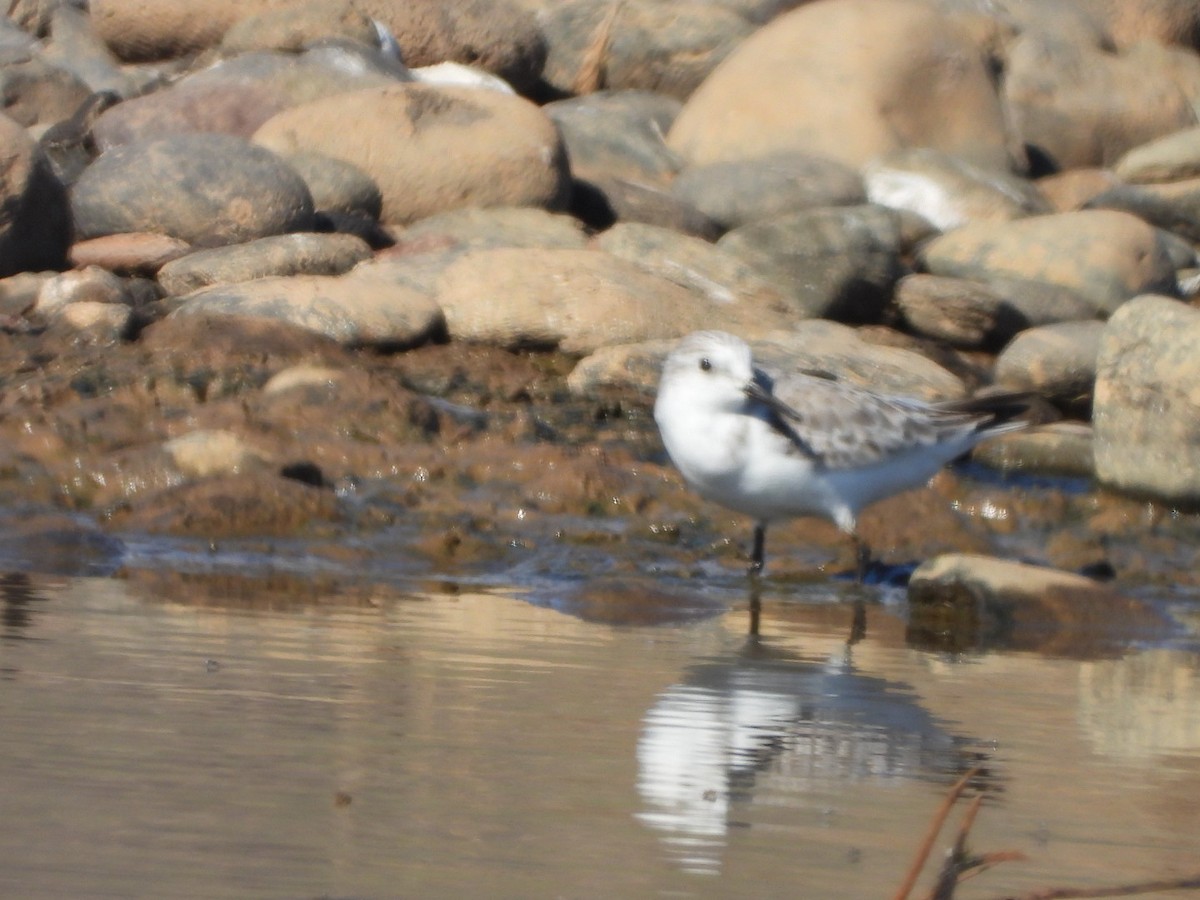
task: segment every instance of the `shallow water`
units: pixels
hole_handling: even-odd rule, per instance
[[[988,797],[971,834],[977,851],[1020,850],[1027,859],[1003,864],[960,889],[958,897],[997,897],[1050,884],[1083,886],[1181,876],[1200,868],[1200,657],[1186,638],[1067,659],[998,651],[951,657],[906,646],[902,604],[887,592],[868,591],[867,637],[849,647],[853,586],[768,587],[756,640],[749,636],[745,597],[626,581],[591,586],[588,603],[556,601],[554,591],[480,590],[445,584],[379,585],[347,578],[265,577],[126,569],[117,579],[9,575],[0,582],[0,897],[883,897],[895,891],[927,823],[949,785],[972,764],[983,766],[974,786]]]

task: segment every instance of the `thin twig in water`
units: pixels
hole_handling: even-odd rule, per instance
[[[894,895],[893,900],[906,900],[916,883],[932,849],[934,843],[946,819],[958,798],[969,783],[979,772],[982,767],[976,766],[963,775],[949,791],[932,819],[901,886]]]

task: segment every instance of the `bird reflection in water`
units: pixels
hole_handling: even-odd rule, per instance
[[[762,600],[756,584],[751,590],[751,632],[740,653],[710,660],[688,668],[684,681],[662,692],[644,718],[638,746],[639,790],[644,806],[638,818],[658,832],[678,865],[690,872],[717,873],[729,830],[747,819],[756,798],[778,806],[779,795],[791,795],[799,808],[808,794],[816,802],[843,783],[896,779],[950,780],[979,761],[974,741],[951,734],[920,705],[916,694],[905,684],[855,670],[852,648],[865,635],[865,608],[857,602],[846,647],[825,661],[804,658],[786,649],[772,647],[758,635]]]

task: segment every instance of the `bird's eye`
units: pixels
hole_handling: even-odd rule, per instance
[[[712,366],[711,361],[707,358],[701,358],[699,362],[699,367],[701,370],[706,372],[711,370]]]

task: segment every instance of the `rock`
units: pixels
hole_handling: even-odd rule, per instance
[[[1195,265],[1196,253],[1192,246],[1200,217],[1200,177],[1174,182],[1118,185],[1090,199],[1085,206],[1124,209],[1169,232],[1165,237],[1168,249],[1177,269]]]
[[[69,329],[77,342],[81,341],[100,345],[116,343],[130,335],[133,312],[130,306],[105,302],[83,300],[71,303],[56,311],[51,324],[51,329]]]
[[[284,477],[255,472],[215,477],[188,483],[132,500],[128,505],[114,511],[110,519],[118,529],[133,532],[195,535],[215,540],[226,538],[250,536],[291,535],[336,521],[341,517],[334,493]]]
[[[1092,168],[1082,168],[1069,170],[1040,178],[1035,184],[1039,191],[1046,197],[1054,211],[1061,212],[1076,211],[1084,207],[1090,199],[1121,183],[1110,169]]]
[[[545,64],[547,51],[542,31],[532,15],[508,0],[356,0],[357,8],[384,25],[395,39],[405,63],[414,68],[445,62],[458,62],[481,68],[500,77],[519,91],[526,92],[535,88]]]
[[[219,475],[236,475],[247,468],[261,461],[261,457],[238,436],[230,431],[217,429],[193,431],[165,442],[162,447],[179,471],[192,480]]]
[[[92,90],[78,78],[67,71],[49,64],[36,55],[22,60],[0,65],[0,112],[23,126],[48,125],[69,118],[91,96]]]
[[[340,213],[363,216],[376,221],[382,212],[382,196],[378,187],[372,178],[359,167],[349,162],[320,154],[301,152],[284,157],[285,162],[297,172],[305,182],[313,199],[314,209],[319,213]]]
[[[939,237],[925,247],[922,258],[925,269],[934,274],[987,281],[999,277],[1031,279],[1067,287],[1092,303],[1099,313],[1110,314],[1129,298],[1148,291],[1174,292],[1174,272],[1163,242],[1155,228],[1126,213],[1097,210],[1041,216],[1007,223],[973,223]]]
[[[743,260],[792,300],[794,315],[866,322],[875,320],[889,299],[899,273],[900,226],[894,214],[879,206],[860,206],[805,210],[745,225],[727,233],[718,242],[718,246]]]
[[[191,252],[191,246],[187,242],[165,235],[150,233],[127,232],[76,242],[69,250],[68,261],[77,268],[97,266],[119,274],[154,275],[165,263]]]
[[[91,18],[86,10],[73,4],[45,4],[53,7],[49,24],[50,33],[40,54],[44,61],[69,72],[94,92],[110,92],[120,99],[135,96],[147,88],[147,81],[155,76],[149,72],[145,73],[123,70],[116,59],[95,33]]]
[[[1084,478],[1093,478],[1095,470],[1093,451],[1093,432],[1090,426],[1081,422],[1063,421],[998,436],[980,444],[971,452],[971,459],[991,468],[1006,472],[1019,472],[1037,475]]]
[[[1200,33],[1200,10],[1188,0],[1073,0],[1073,2],[1094,17],[1111,37],[1118,47],[1126,47],[1148,40],[1164,44],[1178,44],[1195,49]]]
[[[1148,52],[1117,54],[1039,34],[1026,33],[1018,39],[1009,52],[1003,90],[1014,130],[1050,170],[1112,165],[1129,149],[1197,122],[1189,98],[1164,71],[1164,61]]]
[[[40,273],[24,272],[0,280],[0,316],[20,317],[31,311],[46,283],[56,277],[57,273],[48,272]]]
[[[962,279],[920,274],[903,277],[896,285],[895,301],[908,328],[917,334],[943,341],[963,349],[997,349],[1028,324],[1026,318],[1002,296],[982,284]]]
[[[1030,182],[1005,172],[983,169],[942,152],[925,148],[899,150],[870,162],[863,170],[867,196],[871,202],[890,208],[915,213],[944,231],[975,221],[1008,221],[1051,211],[1049,204]]]
[[[157,281],[168,295],[178,295],[216,284],[243,282],[271,276],[312,275],[338,275],[348,271],[361,261],[371,256],[371,249],[365,242],[351,235],[294,233],[254,240],[232,246],[198,251],[167,263],[158,272]]]
[[[180,134],[217,132],[247,138],[274,115],[290,107],[355,90],[389,86],[397,82],[395,74],[378,72],[358,60],[340,61],[316,50],[297,55],[274,52],[254,52],[219,62],[188,75],[168,87],[125,101],[104,112],[97,120],[93,129],[97,146],[103,151],[129,143]]]
[[[253,0],[243,3],[232,0],[216,0],[201,7],[181,0],[158,0],[149,9],[143,0],[90,0],[90,13],[96,33],[121,60],[133,62],[168,59],[187,55],[216,45],[226,30],[239,18],[271,5],[270,0]]]
[[[1097,321],[1076,321],[1040,326],[1021,332],[1003,349],[996,361],[995,378],[998,384],[1016,390],[1030,390],[1057,403],[1065,405],[1086,403],[1091,395],[1096,376],[1096,364],[1104,323]]]
[[[398,252],[403,255],[408,247],[428,247],[440,244],[458,254],[468,250],[507,247],[574,249],[584,249],[588,239],[583,224],[571,216],[531,207],[496,207],[487,209],[465,208],[441,213],[419,220],[397,234]],[[393,257],[390,251],[382,255],[381,260]]]
[[[1194,503],[1200,500],[1200,374],[1194,349],[1200,337],[1200,312],[1169,298],[1145,296],[1127,303],[1109,320],[1100,343],[1093,407],[1097,479],[1123,491],[1160,498],[1171,503]]]
[[[703,213],[725,230],[792,212],[820,207],[857,205],[866,202],[863,180],[857,172],[842,163],[805,153],[781,152],[758,158],[688,167],[673,182],[670,192]]]
[[[664,227],[706,239],[715,239],[720,232],[719,226],[698,210],[664,190],[628,180],[606,176],[596,176],[587,181],[576,181],[573,187],[570,211],[594,230],[602,231],[619,222],[636,222]]]
[[[127,145],[105,152],[87,169],[73,188],[71,203],[78,237],[88,238],[124,232],[156,231],[201,247],[219,246],[287,232],[312,230],[312,200],[302,179],[271,151],[227,135],[201,134],[173,137]]]
[[[1113,167],[1114,174],[1124,181],[1136,183],[1177,181],[1200,176],[1200,125],[1177,131],[1131,149],[1121,156]]]
[[[1144,605],[1082,575],[1021,563],[968,554],[948,554],[926,561],[913,572],[908,588],[910,617],[908,640],[916,645],[960,650],[988,646],[1041,650],[1059,655],[1072,652],[1092,658],[1099,645],[1125,641],[1136,623],[1159,634],[1165,633],[1165,621]]]
[[[43,151],[34,144],[19,124],[0,115],[0,149],[5,160],[0,186],[0,207],[4,212],[0,219],[0,277],[28,270],[64,268],[71,226],[67,199],[63,187],[52,173]]]
[[[1007,170],[1011,161],[1005,116],[983,57],[968,33],[928,4],[889,0],[842,0],[836,3],[812,3],[780,16],[743,41],[688,100],[668,135],[668,145],[693,165],[751,158],[784,151],[805,152],[837,160],[856,168],[883,154],[908,146],[932,147],[988,169]]]
[[[489,91],[409,84],[354,92],[301,105],[275,116],[256,132],[255,142],[286,156],[301,151],[316,152],[353,163],[374,180],[383,195],[382,220],[401,225],[445,210],[469,206],[542,206],[559,209],[566,201],[568,174],[564,154],[554,124],[536,106],[520,98]]]
[[[742,39],[754,29],[748,21],[716,4],[666,4],[643,0],[626,0],[619,9],[585,0],[567,0],[544,7],[537,20],[546,38],[548,54],[542,79],[558,94],[584,94],[603,88],[614,90],[651,90],[685,100]]]
[[[353,0],[302,0],[282,7],[267,9],[242,19],[231,26],[221,38],[220,47],[223,53],[230,55],[257,50],[275,50],[300,53],[308,44],[323,38],[338,37],[349,39],[371,47],[378,46],[378,37],[370,18],[357,8]]]
[[[1063,322],[1079,321],[1098,317],[1096,306],[1071,288],[1043,281],[999,276],[988,279],[986,286],[990,291],[998,296],[1023,319],[1026,328]]]
[[[43,315],[52,315],[67,305],[83,301],[110,304],[128,304],[129,297],[125,281],[113,274],[94,265],[85,269],[69,271],[52,277],[43,284],[38,294],[35,311]]]
[[[557,126],[563,140],[573,177],[586,179],[607,176],[666,186],[680,168],[680,159],[666,146],[664,137],[682,104],[674,98],[648,91],[627,90],[595,93],[546,104],[543,108]]]
[[[742,332],[784,326],[788,318],[774,310],[751,302],[717,304],[612,255],[592,250],[498,249],[471,252],[450,265],[441,279],[437,299],[445,313],[449,333],[453,339],[481,342],[503,347],[557,348],[569,353],[588,353],[603,345],[682,335],[702,327],[721,328]]]
[[[816,319],[796,322],[785,331],[772,331],[749,337],[756,362],[776,371],[819,371],[863,388],[894,396],[913,397],[929,401],[955,399],[967,395],[965,383],[926,357],[908,350],[865,342],[852,328],[829,321]],[[602,347],[579,362],[568,377],[568,385],[576,395],[595,396],[607,390],[652,395],[656,389],[662,362],[676,341],[672,339]]]
[[[427,295],[386,276],[386,270],[369,269],[340,276],[305,275],[265,278],[203,289],[186,296],[169,318],[218,315],[274,319],[312,331],[351,346],[373,345],[408,347],[423,343],[443,328],[442,312]]]
[[[701,295],[717,305],[746,301],[786,314],[788,304],[783,294],[756,274],[747,263],[706,241],[659,227],[638,223],[619,223],[597,237],[595,244],[599,249],[640,266],[664,278]]]
[[[300,388],[304,389],[323,388],[334,385],[346,378],[345,373],[339,369],[321,365],[302,364],[283,369],[275,374],[263,385],[262,392],[265,397]]]

